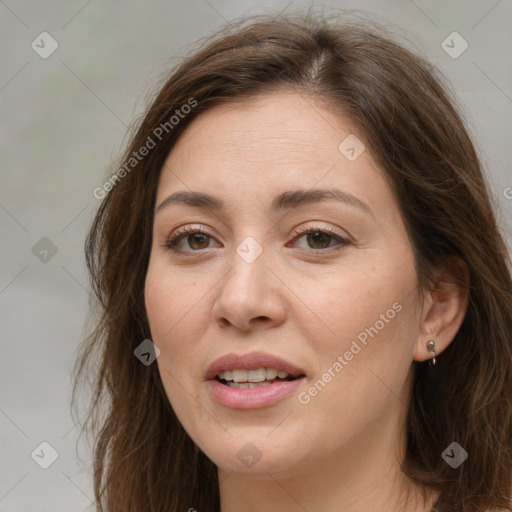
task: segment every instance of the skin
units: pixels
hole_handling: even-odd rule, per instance
[[[349,119],[338,115],[315,99],[283,91],[218,106],[200,115],[187,128],[165,162],[158,185],[156,206],[176,190],[197,191],[214,195],[226,202],[223,212],[174,204],[155,213],[153,242],[145,286],[145,300],[153,341],[161,351],[157,363],[167,396],[184,428],[195,442],[218,467],[222,512],[283,510],[288,511],[429,511],[436,497],[412,485],[398,469],[404,452],[405,419],[412,378],[412,362],[432,358],[425,345],[435,338],[437,357],[451,343],[463,319],[468,299],[464,290],[446,280],[438,281],[433,291],[419,290],[412,249],[399,209],[368,147],[355,161],[349,161],[337,148],[350,133],[358,133]],[[211,362],[225,353],[262,351],[282,357],[304,369],[306,377],[298,392],[306,392],[347,351],[360,332],[374,325],[396,302],[403,307],[307,404],[299,402],[297,392],[270,406],[254,410],[230,409],[214,401],[202,377]],[[332,187],[350,193],[370,207],[371,211],[331,199],[287,211],[272,212],[269,201],[277,194],[288,190]],[[184,225],[203,228],[209,234],[205,240],[186,235],[178,244],[184,253],[175,253],[166,246],[167,237]],[[253,263],[247,263],[235,250],[246,237],[253,237],[264,251]],[[328,235],[316,242],[310,236],[293,234],[311,227],[319,230],[330,228],[349,243],[343,244]],[[236,455],[250,441],[262,457],[249,468]]]

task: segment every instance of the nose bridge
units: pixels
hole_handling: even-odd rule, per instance
[[[234,291],[241,295],[250,293],[252,296],[259,295],[260,291],[264,289],[266,284],[266,279],[265,275],[267,271],[266,266],[268,263],[269,248],[264,249],[262,244],[252,236],[247,236],[236,246],[231,257],[230,265],[232,269],[227,278],[234,283],[235,289]]]
[[[276,287],[269,281],[276,278],[267,267],[271,265],[271,251],[268,247],[264,248],[262,244],[252,236],[247,236],[235,247],[230,257],[229,265],[230,269],[224,279],[216,299],[213,314],[219,320],[226,321],[245,330],[249,329],[251,320],[256,318],[275,321],[281,321],[284,308],[281,300],[278,296]]]

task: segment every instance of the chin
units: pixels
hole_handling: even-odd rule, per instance
[[[268,438],[268,428],[263,435],[254,435],[234,436],[224,443],[211,444],[211,438],[209,438],[203,450],[219,469],[230,472],[247,475],[259,480],[267,480],[275,478],[287,478],[299,473],[302,465],[306,466],[305,457],[297,448],[300,444],[291,440],[277,437],[273,440]]]

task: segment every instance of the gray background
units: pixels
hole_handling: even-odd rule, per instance
[[[287,12],[313,5],[324,11],[353,8],[371,12],[382,23],[392,25],[449,77],[484,161],[504,231],[510,246],[512,202],[511,146],[512,94],[512,4],[511,0],[467,1],[381,1],[361,0],[332,2],[203,0],[154,2],[79,0],[65,2],[0,0],[0,101],[1,129],[0,212],[1,239],[0,303],[2,350],[0,361],[0,512],[73,511],[94,510],[87,444],[79,443],[80,464],[77,455],[78,428],[70,412],[71,371],[84,328],[89,298],[83,253],[84,238],[99,203],[92,191],[103,184],[120,149],[127,128],[142,110],[147,93],[164,72],[197,47],[197,41],[242,15]],[[446,53],[440,44],[455,30],[468,42],[468,49],[456,59]],[[30,45],[46,30],[60,45],[50,57],[43,59]],[[49,461],[50,451],[39,444],[45,441],[55,449],[59,456],[47,470],[35,463]],[[58,252],[45,254],[43,237],[50,239]]]

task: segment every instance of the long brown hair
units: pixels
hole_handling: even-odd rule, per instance
[[[440,493],[436,511],[475,511],[512,507],[512,288],[509,253],[498,228],[479,159],[445,82],[426,60],[404,48],[375,24],[308,17],[259,17],[234,24],[181,63],[166,80],[144,115],[110,180],[86,242],[86,258],[99,310],[94,330],[84,342],[75,367],[74,398],[84,377],[93,381],[93,394],[84,429],[94,435],[94,488],[99,512],[169,512],[193,509],[212,512],[220,510],[216,466],[197,448],[177,419],[164,391],[156,363],[146,366],[134,356],[134,348],[151,335],[144,305],[144,281],[150,253],[153,213],[159,173],[168,154],[187,125],[201,113],[219,103],[281,89],[307,94],[345,113],[357,127],[392,187],[414,247],[419,283],[424,284],[448,256],[455,255],[467,263],[471,282],[467,314],[455,339],[438,358],[435,370],[415,361],[415,374],[407,426],[407,449],[402,471],[417,483]],[[454,440],[469,453],[467,461],[453,470],[440,455]],[[133,159],[143,146],[152,146],[144,157]],[[179,122],[169,120],[180,111]]]

